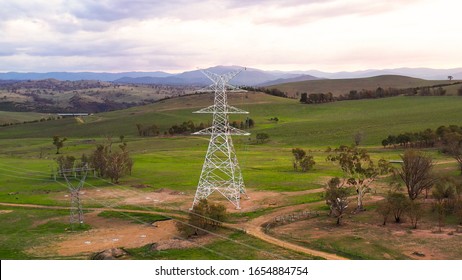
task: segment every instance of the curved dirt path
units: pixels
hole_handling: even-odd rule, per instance
[[[240,225],[245,232],[257,238],[278,246],[298,252],[300,252],[319,257],[321,257],[327,260],[347,260],[347,258],[342,257],[338,255],[316,250],[307,248],[299,245],[294,244],[290,242],[276,238],[266,234],[263,230],[263,225],[267,222],[279,216],[287,214],[292,213],[299,210],[306,209],[307,204],[297,205],[284,207],[277,210],[266,215],[261,216]],[[310,203],[310,205],[324,204],[326,202],[322,201],[320,202]]]

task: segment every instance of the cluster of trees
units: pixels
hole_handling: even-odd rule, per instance
[[[390,135],[386,138],[382,140],[382,144],[384,148],[388,147],[392,147],[396,148],[397,146],[407,148],[415,148],[434,147],[438,140],[438,136],[434,130],[430,129],[426,129],[419,132],[410,133],[412,132],[407,132],[396,135]]]
[[[376,168],[366,151],[353,147],[342,146],[334,150],[334,153],[328,156],[328,160],[338,162],[346,177],[341,179],[336,177],[331,179],[325,188],[325,195],[326,203],[330,209],[330,215],[336,217],[336,222],[339,226],[348,208],[349,200],[352,190],[356,189],[358,201],[355,211],[362,210],[362,198],[364,194],[370,191],[370,184],[378,175],[392,172],[395,176],[390,188],[384,199],[378,203],[377,211],[382,217],[382,224],[386,225],[390,217],[397,223],[403,222],[403,217],[407,217],[413,228],[417,228],[426,210],[425,205],[419,198],[425,194],[425,199],[428,198],[430,189],[433,200],[430,205],[431,209],[438,217],[438,226],[440,231],[445,222],[445,218],[449,213],[454,215],[462,225],[462,185],[451,178],[437,178],[432,173],[433,163],[431,158],[420,151],[410,149],[405,151],[401,158],[403,162],[399,168],[393,169],[385,162],[379,162]]]
[[[240,129],[249,129],[254,127],[255,126],[255,122],[254,120],[250,118],[246,118],[246,120],[242,121],[233,121],[229,124],[233,127]]]
[[[337,98],[339,101],[344,100],[349,100],[370,99],[385,98],[392,97],[405,94],[410,94],[414,92],[414,89],[401,89],[391,88],[385,89],[381,87],[379,87],[375,90],[369,90],[363,89],[359,91],[357,90],[350,90],[350,92],[349,93],[345,95],[341,95]]]
[[[136,125],[137,131],[139,136],[155,136],[159,135],[160,132],[158,128],[155,124],[149,125],[145,125],[138,123]]]
[[[331,92],[327,93],[310,93],[312,94],[305,93],[301,93],[300,103],[309,104],[316,104],[347,100],[371,99],[391,97],[400,95],[413,93],[416,90],[412,89],[396,89],[392,88],[384,89],[379,87],[375,90],[369,90],[363,89],[359,91],[357,90],[351,90],[348,94],[340,95],[335,98]]]
[[[276,88],[269,88],[259,87],[243,86],[242,89],[249,91],[253,91],[262,92],[270,95],[277,96],[281,97],[288,98],[287,94],[284,92]]]
[[[210,203],[205,199],[201,199],[188,214],[188,218],[186,222],[182,222],[180,221],[176,223],[177,228],[182,235],[186,237],[197,236],[204,235],[211,231],[215,230],[227,219],[227,214],[225,206],[221,204]]]
[[[433,166],[432,159],[428,156],[417,150],[406,150],[401,157],[403,162],[400,168],[394,169],[395,179],[391,184],[391,188],[388,192],[384,200],[378,204],[377,212],[383,217],[383,226],[387,223],[389,216],[393,216],[396,223],[401,223],[403,215],[407,215],[411,222],[413,228],[417,228],[417,225],[422,216],[423,210],[423,205],[416,199],[424,192],[427,199],[429,190],[433,187],[436,182],[436,178],[431,173]],[[401,190],[401,182],[406,186],[407,194]],[[400,182],[396,181],[399,178]]]
[[[437,215],[439,232],[444,225],[447,215],[452,214],[457,218],[458,223],[462,225],[462,185],[449,178],[441,178],[436,180],[432,186],[432,195],[433,201],[430,205],[430,209],[426,209],[424,203],[416,198],[412,199],[410,196],[406,196],[402,191],[399,184],[394,185],[387,194],[384,200],[378,203],[377,211],[382,217],[382,224],[385,226],[390,216],[394,219],[395,223],[402,223],[404,216],[408,218],[413,228],[416,229],[426,210],[433,212]]]
[[[423,87],[419,89],[417,94],[423,96],[442,96],[446,95],[446,91],[443,87],[439,86],[440,87]]]
[[[292,150],[293,158],[294,156],[293,163],[293,167],[295,171],[301,170],[299,171],[306,172],[314,167],[315,163],[314,159],[312,155],[307,155],[306,151],[300,148],[293,148]]]
[[[312,94],[305,93],[301,93],[300,101],[301,103],[310,104],[316,104],[323,103],[334,102],[335,100],[332,93],[330,92],[326,94],[322,93],[310,93]]]
[[[412,133],[407,132],[397,135],[389,135],[386,139],[382,140],[382,144],[385,148],[390,146],[394,148],[398,146],[408,148],[414,148],[418,147],[420,148],[440,146],[442,152],[452,156],[459,163],[461,174],[462,172],[462,126],[451,125],[449,126],[440,126],[434,131],[429,128],[420,132]]]
[[[207,127],[202,121],[198,126],[193,121],[189,120],[179,124],[175,124],[170,127],[167,131],[164,131],[164,135],[175,135],[184,134],[182,135],[193,133],[201,130]],[[158,136],[160,133],[158,126],[154,124],[150,125],[144,125],[139,123],[136,124],[137,132],[139,136]],[[234,121],[230,123],[230,126],[241,129],[246,129],[253,128],[255,124],[254,120],[250,118],[246,118],[246,120],[242,121]]]
[[[349,100],[368,99],[383,98],[396,96],[404,94],[409,93],[410,89],[392,89],[394,88],[384,89],[380,87],[375,90],[368,90],[364,89],[360,91],[355,90],[351,90],[348,94],[342,95],[337,96],[339,97],[334,97],[331,92],[327,93],[310,93],[312,94],[305,93],[301,93],[300,103],[309,104],[315,104],[332,102],[337,101]]]
[[[97,145],[96,150],[90,155],[89,160],[89,166],[94,169],[99,176],[104,178],[108,178],[114,183],[119,183],[119,179],[125,175],[131,174],[133,166],[133,161],[130,156],[127,147],[127,143],[123,141],[123,137],[121,137],[121,142],[118,146],[119,149],[113,149],[113,144],[110,138],[106,143]]]
[[[86,155],[82,155],[81,159],[79,160],[78,160],[73,156],[68,155],[64,156],[62,155],[56,158],[56,162],[58,166],[57,175],[61,177],[62,177],[66,174],[74,173],[74,170],[81,168],[85,166],[89,163],[88,157]]]
[[[196,126],[193,121],[189,120],[180,124],[176,124],[172,126],[168,129],[168,134],[172,135],[183,134],[188,134],[193,133],[202,129],[206,128],[205,124],[201,123],[200,124]]]
[[[126,143],[123,136],[120,136],[120,144],[118,145],[118,149],[113,149],[113,141],[109,138],[105,144],[98,144],[90,156],[83,154],[79,161],[73,156],[59,156],[56,160],[58,167],[58,175],[62,176],[65,169],[66,170],[73,170],[85,166],[91,169],[94,169],[97,175],[104,178],[109,178],[114,183],[118,183],[120,178],[127,174],[131,174],[134,163],[129,154]],[[65,138],[59,138],[62,144]]]

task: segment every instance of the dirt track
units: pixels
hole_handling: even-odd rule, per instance
[[[295,212],[301,210],[308,208],[306,204],[301,204],[303,205],[298,205],[281,208],[276,211],[266,215],[261,216],[252,220],[245,224],[242,224],[242,228],[246,231],[246,233],[265,241],[275,245],[295,251],[304,253],[324,258],[328,260],[346,260],[346,258],[333,254],[311,249],[288,242],[268,235],[263,232],[262,225],[271,220],[279,216]],[[315,205],[320,203],[313,203],[309,205]]]

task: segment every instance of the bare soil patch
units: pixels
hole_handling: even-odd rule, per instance
[[[130,205],[155,206],[173,203],[181,203],[187,200],[192,201],[192,198],[181,192],[166,189],[162,189],[150,191],[141,191],[135,187],[131,189],[125,188],[87,188],[80,192],[83,203],[88,203],[95,204],[99,203],[105,206],[109,204],[118,205]],[[69,200],[69,194],[65,193],[62,193],[55,197],[60,201]]]
[[[154,227],[140,224],[135,224],[128,221],[117,219],[110,219],[98,217],[96,211],[85,216],[86,223],[92,226],[92,229],[84,232],[75,232],[62,236],[61,239],[45,248],[40,248],[38,252],[44,252],[51,250],[55,253],[61,256],[69,256],[87,254],[102,251],[116,247],[133,248],[140,247],[148,244],[175,238],[178,234],[175,224],[173,220],[156,222]],[[37,252],[36,248],[33,252]]]

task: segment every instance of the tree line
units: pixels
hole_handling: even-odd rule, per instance
[[[379,86],[376,90],[361,89],[363,90],[351,90],[346,94],[342,94],[335,97],[331,92],[325,93],[296,93],[300,95],[300,102],[306,104],[317,104],[324,103],[347,100],[373,99],[393,97],[401,95],[414,96],[416,95],[421,96],[442,96],[446,95],[447,90],[443,87],[461,83],[456,81],[455,83],[445,84],[441,84],[432,86],[409,88],[402,89],[392,88],[385,89]],[[458,95],[462,97],[462,87],[458,89]]]
[[[453,157],[458,163],[461,174],[462,174],[462,126],[452,125],[447,126],[440,126],[434,132],[432,129],[428,128],[422,131],[413,133],[408,132],[395,135],[390,135],[385,139],[382,140],[382,144],[385,148],[389,147],[420,148],[439,147],[441,152]]]
[[[16,125],[22,124],[33,123],[41,122],[50,121],[58,119],[61,119],[60,115],[55,117],[53,116],[46,117],[48,118],[42,117],[43,118],[27,121],[12,123],[13,122],[8,123],[4,123],[0,125],[3,127],[4,127]]]
[[[241,88],[248,91],[253,91],[267,93],[265,94],[281,97],[288,98],[288,95],[284,92],[276,88],[255,87],[248,86],[242,86]]]
[[[352,90],[347,94],[342,94],[336,97],[330,92],[326,93],[313,93],[309,94],[305,92],[300,94],[300,102],[306,104],[316,104],[347,100],[372,99],[391,97],[406,94],[413,92],[413,89],[398,89],[392,88],[384,89],[379,87],[375,90],[369,90],[363,89],[359,91],[357,90]]]
[[[197,125],[193,121],[189,120],[179,124],[175,124],[173,125],[165,131],[163,133],[164,136],[171,135],[185,135],[193,133],[201,130],[206,128],[211,125],[210,123],[206,125],[202,122]],[[137,122],[136,127],[138,135],[143,137],[150,136],[157,136],[161,134],[158,126],[154,124],[147,125],[138,123]],[[229,125],[236,128],[241,129],[249,129],[255,127],[255,122],[252,118],[247,118],[243,121],[232,121]]]

